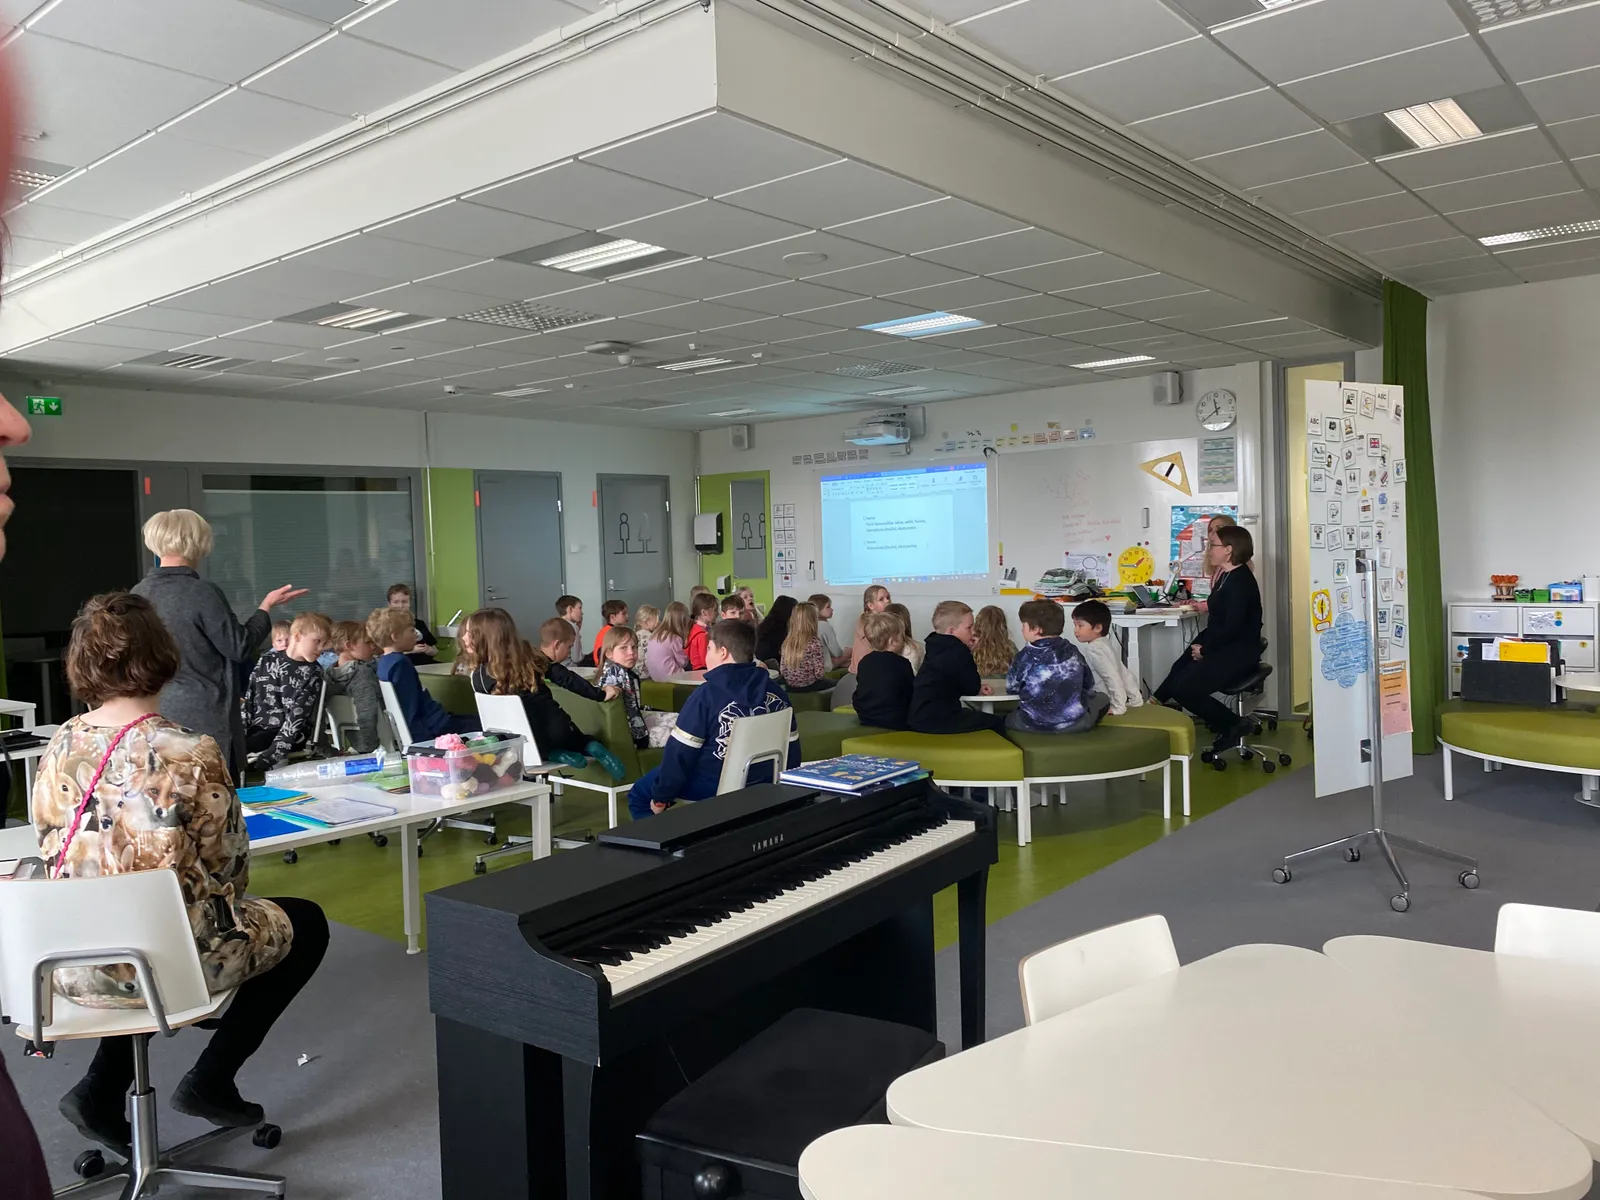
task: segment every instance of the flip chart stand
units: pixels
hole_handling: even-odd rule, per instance
[[[1409,882],[1394,853],[1395,847],[1440,859],[1463,867],[1457,881],[1468,890],[1478,888],[1477,859],[1384,829],[1383,792],[1383,741],[1378,642],[1378,560],[1370,551],[1359,551],[1356,556],[1356,569],[1366,592],[1366,620],[1369,633],[1369,688],[1368,737],[1362,744],[1363,759],[1371,764],[1370,780],[1372,823],[1371,829],[1287,855],[1282,866],[1272,869],[1273,882],[1286,885],[1293,877],[1292,862],[1335,850],[1342,850],[1346,862],[1360,861],[1362,846],[1369,842],[1377,843],[1401,890],[1389,900],[1392,910],[1403,913],[1410,908]]]

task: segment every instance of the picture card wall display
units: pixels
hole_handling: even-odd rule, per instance
[[[1362,743],[1369,738],[1376,651],[1382,651],[1378,672],[1386,684],[1380,713],[1385,781],[1412,774],[1409,666],[1405,616],[1406,525],[1402,515],[1405,489],[1403,391],[1399,386],[1312,381],[1306,383],[1307,493],[1310,596],[1306,611],[1295,615],[1311,628],[1316,793],[1321,796],[1369,786],[1372,768],[1363,758]],[[1375,627],[1369,615],[1369,588],[1378,599]],[[1360,558],[1372,563],[1373,572],[1357,571]]]

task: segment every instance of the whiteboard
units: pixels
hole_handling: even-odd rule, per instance
[[[1006,586],[1032,587],[1045,570],[1069,565],[1086,567],[1111,584],[1170,578],[1176,566],[1197,577],[1204,576],[1203,533],[1205,518],[1216,512],[1238,513],[1238,489],[1201,492],[1200,438],[1179,438],[1121,443],[1082,441],[1042,451],[991,457],[997,480],[996,539],[1003,557]],[[1191,538],[1174,543],[1174,515]]]
[[[1311,624],[1316,793],[1320,796],[1369,786],[1372,766],[1362,761],[1361,742],[1368,738],[1373,640],[1377,646],[1385,688],[1387,721],[1382,739],[1385,781],[1412,775],[1409,657],[1409,600],[1406,539],[1403,389],[1398,386],[1309,381],[1306,385],[1307,429],[1290,433],[1307,438],[1308,529],[1305,534],[1310,543],[1310,610],[1301,616]],[[1378,630],[1368,625],[1365,585],[1372,576],[1357,576],[1356,553],[1368,548],[1377,556]]]

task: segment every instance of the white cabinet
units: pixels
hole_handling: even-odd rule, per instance
[[[1600,633],[1600,605],[1592,603],[1543,604],[1458,601],[1447,604],[1447,650],[1449,689],[1452,696],[1459,694],[1461,663],[1466,657],[1470,637],[1514,636],[1553,638],[1558,640],[1564,666],[1573,670],[1591,671],[1597,669],[1597,637]]]

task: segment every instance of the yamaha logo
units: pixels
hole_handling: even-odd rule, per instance
[[[757,853],[773,847],[784,842],[784,834],[777,834],[761,840],[752,844],[752,852]]]

